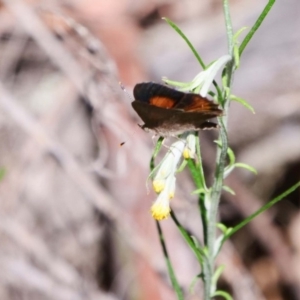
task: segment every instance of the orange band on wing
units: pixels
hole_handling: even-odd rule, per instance
[[[150,104],[158,107],[165,108],[171,108],[175,105],[175,101],[171,98],[165,97],[155,96],[151,98],[150,99]]]
[[[193,112],[193,111],[202,112],[217,110],[218,110],[218,105],[214,103],[213,102],[201,97],[202,96],[195,95],[193,98],[193,99],[194,100],[184,107],[184,111]]]

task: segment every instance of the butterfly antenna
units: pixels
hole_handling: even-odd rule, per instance
[[[134,101],[135,100],[131,95],[126,89],[125,86],[121,83],[123,82],[119,82],[119,84],[121,88],[126,94],[130,100]]]

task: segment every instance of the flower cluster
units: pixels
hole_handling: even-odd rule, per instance
[[[170,207],[170,200],[174,197],[175,191],[175,187],[176,179],[175,175],[177,170],[177,167],[185,151],[191,147],[186,146],[188,139],[181,139],[171,145],[169,150],[165,156],[156,173],[153,179],[153,188],[156,193],[158,193],[158,197],[151,207],[151,212],[154,219],[159,220],[166,219],[169,215],[171,210]],[[190,157],[192,156],[186,155]]]

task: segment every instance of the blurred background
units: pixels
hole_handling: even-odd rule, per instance
[[[146,81],[161,82],[162,75],[177,81],[190,81],[201,69],[185,42],[160,18],[168,17],[180,27],[197,49],[206,64],[226,53],[227,45],[221,1],[177,0],[44,0],[1,0],[0,5],[0,276],[0,300],[38,299],[73,300],[88,299],[115,300],[120,299],[167,300],[176,298],[171,288],[153,220],[148,211],[155,196],[146,185],[153,140],[136,125],[141,122],[131,107],[131,99],[120,89],[119,80],[125,85],[129,94],[136,83]],[[239,161],[247,163],[258,170],[257,177],[244,170],[235,170],[225,182],[237,195],[223,194],[219,217],[227,226],[233,226],[264,204],[300,180],[300,0],[278,1],[244,52],[240,67],[235,74],[233,94],[245,99],[255,108],[255,115],[237,103],[232,103],[229,115],[229,141]],[[228,291],[238,300],[300,300],[300,234],[299,189],[237,233],[225,245],[217,263],[227,265],[220,281],[220,287]],[[172,221],[166,220],[161,223],[166,236],[167,246],[186,299],[202,299],[201,284],[197,282],[193,292],[188,291],[193,279],[200,271],[192,254],[183,241]],[[178,176],[176,195],[171,204],[179,219],[194,236],[202,237],[196,196],[191,196],[194,186],[187,172]],[[254,23],[266,3],[258,0],[230,1],[234,31]],[[201,132],[202,150],[208,181],[212,180],[216,132]]]

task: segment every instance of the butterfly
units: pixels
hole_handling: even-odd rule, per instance
[[[132,106],[137,113],[144,122],[144,124],[139,126],[146,131],[155,132],[153,133],[163,137],[176,136],[187,131],[205,129],[212,129],[217,127],[217,124],[208,121],[208,120],[222,115],[223,111],[219,109],[217,104],[195,93],[187,93],[181,92],[163,85],[151,82],[145,82],[136,84],[133,91],[135,101],[132,102]]]

